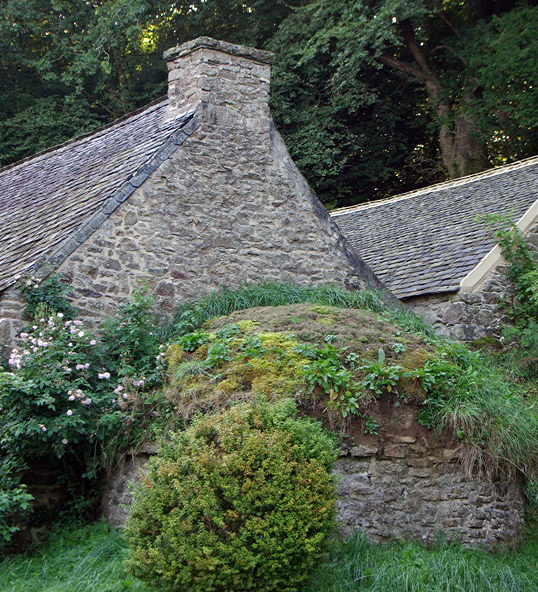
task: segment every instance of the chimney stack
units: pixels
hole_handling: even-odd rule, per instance
[[[269,105],[270,75],[270,67],[273,57],[271,52],[233,44],[206,37],[201,37],[166,51],[163,58],[167,60],[169,73],[168,80],[169,107],[167,117],[171,117],[195,107],[205,121],[223,126],[252,125],[256,120],[259,129],[260,119],[270,121]]]

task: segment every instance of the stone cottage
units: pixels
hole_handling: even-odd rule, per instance
[[[406,304],[436,327],[439,332],[463,340],[471,340],[486,336],[497,336],[500,327],[506,320],[498,305],[512,290],[505,276],[506,264],[489,228],[476,218],[482,214],[498,214],[509,217],[532,242],[536,242],[538,211],[538,156],[517,163],[375,202],[335,210],[330,214],[351,244],[392,292]]]
[[[273,280],[315,283],[336,282],[351,288],[380,284],[373,273],[348,244],[293,163],[271,119],[268,102],[271,53],[202,37],[165,52],[169,73],[169,96],[94,132],[0,171],[0,319],[0,344],[11,342],[23,310],[16,286],[18,278],[27,274],[45,275],[55,270],[68,278],[74,288],[72,296],[83,317],[94,319],[113,311],[116,305],[127,299],[141,282],[147,282],[156,295],[160,312],[170,314],[179,303],[224,285],[235,286],[244,281]]]
[[[234,287],[244,281],[271,280],[316,283],[335,282],[351,288],[383,286],[377,276],[348,243],[335,222],[348,234],[350,242],[367,252],[372,266],[390,282],[391,273],[409,266],[413,252],[427,252],[418,237],[426,229],[417,213],[410,212],[369,220],[361,228],[344,224],[346,216],[360,211],[339,212],[331,219],[293,163],[271,119],[268,103],[271,54],[203,37],[166,52],[169,69],[169,96],[101,129],[0,171],[0,319],[0,344],[10,345],[20,325],[23,307],[16,284],[25,274],[48,275],[53,269],[67,277],[73,288],[73,301],[86,319],[100,319],[129,297],[141,281],[150,285],[162,314],[172,313],[179,303],[226,285]],[[341,519],[345,526],[369,528],[373,537],[382,540],[390,536],[417,536],[428,541],[440,527],[462,531],[466,542],[486,545],[518,539],[523,519],[523,500],[518,484],[491,484],[461,474],[458,450],[427,441],[427,434],[410,435],[414,414],[404,419],[399,411],[382,446],[372,435],[341,452]],[[433,293],[420,281],[406,291],[390,285],[403,298]],[[459,273],[460,250],[446,246],[439,261],[450,260]],[[442,278],[438,283],[451,298],[458,291],[457,282]],[[436,226],[449,232],[451,210],[447,199],[445,217],[438,217]],[[123,477],[118,488],[111,487],[108,502],[117,507],[116,497],[125,493]],[[425,278],[424,262],[417,259],[412,269]],[[387,248],[395,227],[402,241]],[[522,213],[531,205],[522,198],[517,204]],[[383,218],[394,226],[380,234]],[[406,235],[404,221],[412,228]],[[375,210],[376,204],[361,208]],[[139,459],[130,459],[135,468]]]

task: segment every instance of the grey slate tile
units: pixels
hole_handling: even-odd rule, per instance
[[[387,199],[333,211],[331,215],[353,247],[386,285],[399,297],[457,290],[460,282],[495,245],[487,226],[474,220],[479,215],[490,213],[505,215],[517,222],[538,197],[538,157],[487,172]]]
[[[123,201],[176,149],[179,137],[183,140],[193,131],[192,114],[177,119],[163,120],[168,100],[161,100],[106,127],[44,153],[0,170],[0,291],[12,284],[15,276],[36,265],[38,261],[53,254],[56,262],[75,244],[74,237],[85,238]],[[189,128],[186,134],[181,131],[186,124]]]

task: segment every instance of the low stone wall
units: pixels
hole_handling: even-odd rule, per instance
[[[470,341],[486,337],[501,338],[501,329],[511,321],[502,309],[502,303],[513,298],[513,290],[506,276],[506,265],[498,267],[480,290],[476,292],[459,292],[451,294],[429,295],[406,299],[405,304],[428,323],[434,327],[439,334],[448,336],[454,339],[465,341]]]
[[[463,470],[462,458],[465,448],[446,433],[438,434],[416,423],[419,402],[399,405],[396,398],[386,396],[374,401],[369,412],[380,425],[378,435],[365,435],[359,426],[351,426],[351,436],[343,446],[334,470],[338,476],[338,517],[341,530],[364,529],[371,540],[412,539],[431,544],[441,535],[449,540],[460,540],[465,546],[490,548],[498,544],[506,546],[516,542],[521,536],[524,522],[525,504],[522,485],[517,479],[507,483],[489,481],[478,475],[469,475]]]
[[[486,337],[501,338],[502,328],[511,322],[503,309],[503,303],[509,303],[514,297],[513,287],[506,276],[508,266],[505,261],[497,266],[486,281],[476,291],[426,295],[412,298],[404,299],[405,305],[422,317],[435,328],[438,333],[461,341],[471,341]],[[527,233],[526,238],[536,259],[538,260],[538,224]]]
[[[157,446],[151,443],[147,443],[137,450],[132,450],[122,457],[119,463],[110,476],[102,499],[103,515],[109,525],[116,528],[120,528],[124,526],[128,514],[128,510],[133,498],[131,491],[131,487],[139,483],[140,474],[144,466],[152,456],[157,453]]]
[[[463,545],[490,548],[498,544],[510,545],[518,541],[522,531],[524,515],[524,501],[520,486],[515,483],[491,483],[463,474],[457,458],[448,459],[452,451],[446,449],[445,454],[422,457],[413,455],[407,456],[406,445],[390,445],[381,450],[368,446],[354,446],[336,462],[335,471],[339,477],[338,488],[338,517],[341,530],[347,533],[354,529],[364,529],[370,539],[380,541],[399,539],[412,539],[427,543],[435,542],[440,535],[449,540],[459,540]]]
[[[416,423],[417,406],[412,404],[398,406],[396,400],[387,397],[374,402],[370,411],[380,425],[379,435],[365,435],[360,424],[350,426],[350,436],[345,438],[334,471],[337,476],[338,521],[341,532],[346,534],[355,529],[364,530],[371,540],[413,539],[426,543],[434,542],[440,535],[449,540],[458,540],[467,546],[490,548],[499,544],[506,546],[518,542],[523,528],[525,504],[522,485],[517,480],[508,483],[490,482],[476,475],[465,474],[461,462],[462,447],[445,435],[441,437]],[[111,478],[103,499],[105,517],[112,526],[121,527],[126,519],[128,506],[132,499],[128,482],[138,480],[140,469],[156,451],[155,446],[147,446],[135,454],[131,453],[124,458]]]

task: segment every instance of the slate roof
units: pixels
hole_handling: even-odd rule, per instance
[[[474,221],[477,215],[492,213],[508,215],[515,223],[538,197],[538,156],[514,164],[383,200],[335,210],[330,214],[349,242],[383,282],[399,298],[458,291],[461,281],[481,260],[495,244],[486,225]]]
[[[192,130],[192,112],[163,122],[168,100],[159,100],[143,109],[94,132],[53,149],[0,170],[0,291],[16,282],[15,277],[26,272],[47,261],[57,265],[94,231],[110,214],[125,199],[178,147]]]

